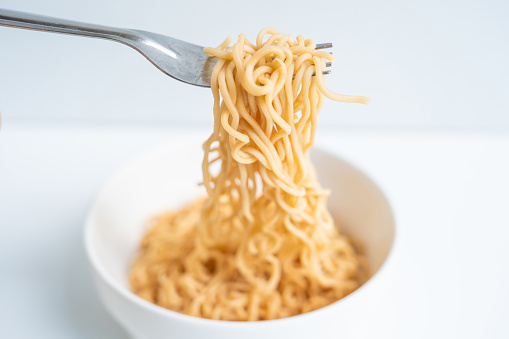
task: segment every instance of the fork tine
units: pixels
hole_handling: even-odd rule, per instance
[[[331,74],[331,70],[326,70],[321,72],[323,73],[321,74],[326,75]],[[315,77],[316,75],[317,74],[313,74],[312,77]]]
[[[323,76],[324,75],[331,74],[331,70],[324,70],[326,71],[322,71]],[[315,77],[316,76],[315,72],[313,75],[312,73],[312,77]],[[295,76],[294,74],[293,79]]]
[[[321,44],[316,44],[315,50],[316,49],[324,49],[333,47],[333,44],[331,43],[319,43]]]
[[[316,49],[321,49],[332,48],[333,46],[333,44],[331,43],[319,43],[321,44],[316,44],[315,50]],[[326,67],[330,67],[332,66],[332,62],[326,62]],[[325,76],[325,74],[329,74],[332,72],[329,70],[325,70],[327,71],[322,72]],[[332,52],[328,52],[331,54],[332,54]]]

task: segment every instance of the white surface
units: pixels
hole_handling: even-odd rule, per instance
[[[358,1],[334,0],[313,1],[313,8],[307,0],[276,1],[258,0],[256,6],[235,0],[203,1],[135,0],[22,0],[1,0],[1,7],[97,23],[148,30],[204,45],[217,45],[228,35],[235,36],[244,31],[251,40],[262,27],[273,26],[281,31],[313,38],[319,42],[333,42],[337,60],[327,81],[330,89],[347,94],[368,95],[374,99],[369,106],[351,105],[338,108],[334,103],[326,103],[321,118],[322,125],[349,126],[418,126],[496,130],[509,133],[509,103],[507,99],[509,71],[509,19],[509,2],[501,0],[428,0],[413,1],[397,0],[362,0]],[[212,98],[208,90],[183,85],[166,77],[136,52],[125,46],[113,42],[0,27],[0,111],[8,119],[136,122],[141,121],[171,124],[175,122],[202,122],[209,126],[212,120],[210,110]]]
[[[133,161],[120,171],[104,186],[87,218],[85,247],[93,270],[99,293],[105,305],[125,328],[137,339],[239,339],[277,339],[281,338],[308,339],[364,338],[366,334],[365,323],[378,319],[391,301],[383,298],[394,277],[395,254],[388,256],[394,243],[394,217],[387,200],[373,182],[357,169],[331,153],[316,151],[312,156],[321,184],[332,191],[328,201],[329,209],[344,232],[362,246],[371,277],[368,282],[342,300],[319,310],[290,318],[259,322],[220,321],[192,317],[165,310],[135,296],[127,289],[128,272],[146,228],[146,222],[155,215],[169,209],[176,209],[204,194],[204,189],[196,184],[202,180],[201,166],[203,155],[201,140],[206,138],[202,135],[185,135],[181,143],[170,142]]]
[[[356,164],[378,182],[393,204],[398,225],[397,248],[401,260],[397,278],[386,294],[390,301],[385,312],[367,330],[378,338],[503,338],[509,336],[509,273],[507,269],[509,226],[507,208],[509,201],[509,138],[484,135],[458,135],[341,130],[331,130],[320,133],[318,143]],[[164,142],[185,130],[74,127],[69,125],[54,126],[10,124],[3,125],[0,139],[0,338],[126,338],[125,334],[101,306],[91,283],[91,273],[84,256],[82,237],[84,218],[94,196],[110,174],[124,163],[143,152]]]

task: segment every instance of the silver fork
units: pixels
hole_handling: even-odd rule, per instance
[[[155,33],[139,30],[118,28],[86,23],[75,21],[4,9],[0,9],[0,26],[20,28],[40,31],[60,33],[107,39],[122,43],[133,48],[147,58],[151,63],[168,76],[186,83],[202,87],[210,87],[212,69],[218,58],[210,57],[203,52],[203,47]],[[333,46],[330,42],[322,44],[317,44],[317,49],[329,48]],[[331,70],[325,70],[323,74],[329,74]],[[327,66],[332,65],[327,62]]]

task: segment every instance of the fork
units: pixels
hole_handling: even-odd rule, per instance
[[[214,57],[210,57],[203,52],[203,47],[166,36],[141,30],[117,28],[63,19],[4,9],[0,9],[0,26],[4,26],[41,31],[67,34],[106,39],[116,41],[131,47],[140,53],[162,72],[173,78],[189,84],[204,87],[211,87],[211,75],[213,67],[218,59]],[[316,49],[332,48],[332,43],[317,44]],[[323,74],[329,74],[331,70],[325,70]],[[327,63],[327,67],[332,64]]]

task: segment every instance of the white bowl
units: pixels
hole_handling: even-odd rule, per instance
[[[338,157],[320,150],[314,150],[312,157],[321,183],[332,191],[329,201],[329,209],[341,228],[363,249],[371,270],[371,278],[362,286],[348,296],[326,307],[297,316],[275,320],[251,322],[235,322],[204,319],[185,315],[162,308],[146,301],[131,293],[128,288],[128,272],[149,218],[162,211],[179,207],[204,193],[197,184],[201,179],[202,144],[183,141],[162,147],[136,160],[115,175],[102,190],[88,216],[85,235],[86,248],[98,290],[105,305],[117,320],[137,339],[153,339],[172,338],[176,339],[283,338],[349,338],[358,336],[362,329],[369,325],[369,317],[376,317],[377,312],[383,312],[383,305],[377,305],[377,297],[383,293],[391,277],[389,254],[393,246],[395,231],[393,215],[387,199],[372,181],[357,169]]]

